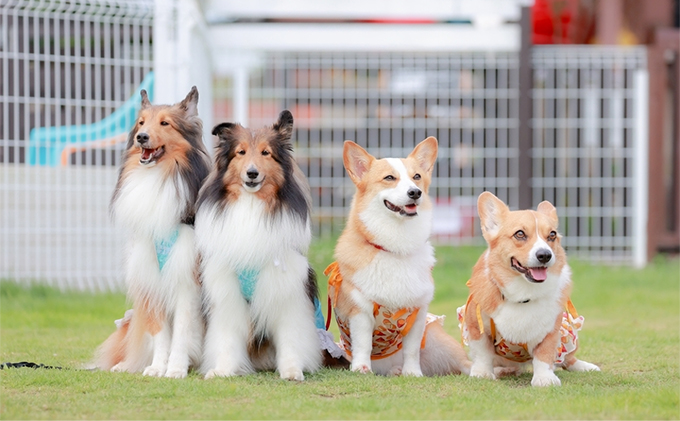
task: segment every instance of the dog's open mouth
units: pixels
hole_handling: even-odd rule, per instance
[[[544,282],[547,278],[547,267],[542,267],[526,268],[519,263],[513,256],[511,259],[511,266],[516,270],[524,275],[530,282],[539,283]]]
[[[417,215],[417,205],[414,203],[408,204],[401,207],[394,204],[384,199],[384,204],[387,209],[394,212],[404,216],[412,217]]]
[[[247,181],[243,181],[243,185],[249,189],[255,189],[262,185],[266,177],[264,177],[259,181],[257,181],[250,179]]]
[[[147,165],[154,162],[158,161],[164,154],[165,150],[164,145],[154,149],[145,148],[141,147],[142,153],[140,159],[140,164]]]

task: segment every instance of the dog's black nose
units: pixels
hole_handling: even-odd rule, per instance
[[[416,188],[409,188],[409,190],[407,192],[408,197],[414,200],[416,200],[420,198],[422,194],[422,192],[420,189]]]
[[[548,249],[539,249],[536,253],[536,257],[538,261],[544,264],[550,261],[552,257],[552,252]]]
[[[148,142],[149,140],[149,135],[146,133],[138,133],[136,137],[137,142],[141,145],[142,145]]]
[[[252,180],[256,179],[260,173],[255,169],[252,168],[247,170],[247,177]]]

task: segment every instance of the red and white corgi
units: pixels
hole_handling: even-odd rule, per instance
[[[141,91],[142,102],[138,118],[129,136],[111,206],[116,223],[127,230],[129,235],[126,257],[125,279],[133,308],[119,324],[119,328],[99,347],[96,365],[101,369],[132,372],[143,371],[144,375],[180,378],[186,376],[190,365],[196,366],[200,357],[203,334],[200,287],[195,271],[196,263],[193,223],[195,202],[202,182],[209,172],[209,157],[202,140],[202,123],[197,114],[198,92],[194,86],[184,100],[174,105],[150,105],[146,91]]]
[[[351,360],[351,370],[364,373],[371,372],[384,375],[441,375],[453,373],[469,373],[470,364],[461,345],[443,330],[441,317],[428,315],[428,306],[433,298],[434,284],[431,272],[435,261],[433,248],[429,243],[432,221],[432,207],[428,191],[438,151],[437,139],[429,137],[416,146],[406,159],[376,159],[354,142],[345,141],[343,154],[344,164],[349,176],[357,187],[346,226],[335,248],[336,262],[330,265],[326,271],[329,276],[329,292],[341,334],[341,343]]]
[[[574,356],[578,346],[578,332],[583,324],[583,316],[579,317],[569,299],[572,287],[571,274],[565,252],[560,243],[561,236],[558,232],[558,217],[555,207],[548,201],[541,202],[535,210],[511,211],[504,203],[490,192],[483,192],[478,199],[478,209],[483,235],[489,247],[475,265],[468,284],[470,292],[467,304],[458,310],[464,337],[468,343],[472,361],[470,376],[495,379],[494,360],[500,356],[504,360],[497,360],[502,366],[509,362],[522,363],[531,361],[533,365],[532,386],[561,385],[560,379],[553,372],[555,363],[570,371],[600,371],[596,365],[579,360]]]
[[[200,192],[196,217],[196,240],[201,258],[201,272],[207,321],[204,359],[202,369],[206,378],[231,376],[248,373],[260,369],[277,369],[282,379],[303,381],[305,372],[312,372],[320,367],[322,355],[315,319],[315,303],[318,303],[316,277],[305,256],[311,240],[310,214],[311,198],[307,182],[292,154],[293,115],[287,110],[281,113],[277,123],[255,131],[233,123],[221,123],[212,130],[218,138],[213,169]]]

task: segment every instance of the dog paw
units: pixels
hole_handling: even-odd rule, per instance
[[[388,371],[386,375],[389,377],[394,377],[401,376],[402,374],[402,367],[400,366],[394,366]]]
[[[115,365],[109,370],[112,372],[125,372],[126,370],[122,363],[119,363]]]
[[[471,368],[470,372],[470,376],[472,377],[483,378],[492,380],[496,380],[497,377],[494,373],[493,369],[489,370],[488,369],[473,365]]]
[[[304,375],[302,371],[303,370],[297,369],[292,368],[290,369],[280,371],[280,375],[281,379],[293,381],[304,381]]]
[[[358,372],[364,374],[372,373],[372,372],[371,368],[367,365],[363,364],[355,366],[353,364],[351,370],[354,372]]]
[[[600,371],[599,367],[595,365],[581,360],[577,360],[575,363],[565,368],[569,371],[577,372],[596,371]]]
[[[555,374],[551,372],[540,374],[534,374],[532,380],[531,385],[535,387],[557,386],[561,386],[561,382],[559,378]]]
[[[149,366],[148,365],[143,372],[144,377],[145,376],[158,377],[162,377],[165,373],[166,369],[162,367]]]
[[[403,376],[418,377],[423,377],[422,370],[418,367],[411,368],[407,367],[403,367],[401,375]]]
[[[185,369],[174,368],[170,368],[165,372],[165,377],[170,378],[174,378],[179,379],[187,377],[187,372],[189,372]]]
[[[213,369],[212,369],[208,371],[204,377],[204,379],[211,379],[217,377],[229,377],[235,375],[234,373],[229,372],[225,370]]]

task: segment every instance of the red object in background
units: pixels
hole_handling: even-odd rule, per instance
[[[547,44],[573,44],[584,43],[588,40],[591,25],[590,20],[590,14],[588,10],[580,4],[579,0],[535,0],[532,10],[532,41],[534,45]]]

